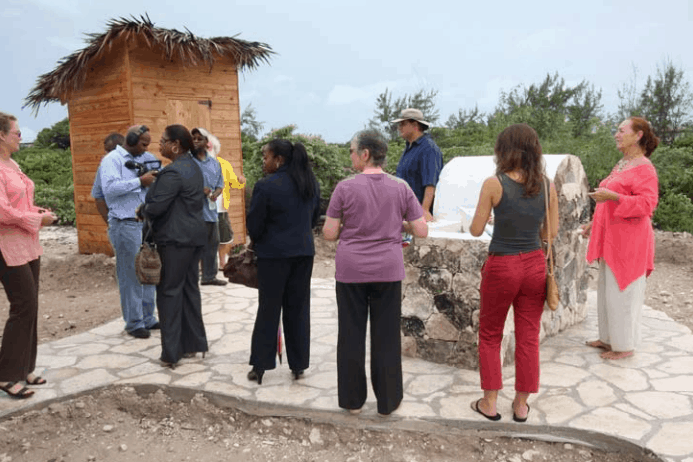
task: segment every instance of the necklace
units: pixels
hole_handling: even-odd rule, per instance
[[[627,168],[635,164],[635,162],[642,156],[640,156],[629,159],[624,158],[618,161],[614,169],[618,174]]]

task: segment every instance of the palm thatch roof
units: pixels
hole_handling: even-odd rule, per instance
[[[114,42],[121,38],[128,40],[135,37],[141,38],[152,48],[156,46],[163,50],[163,58],[168,60],[177,58],[186,66],[193,67],[204,65],[212,67],[215,61],[215,57],[224,56],[232,58],[240,69],[253,69],[263,62],[269,63],[269,58],[274,52],[269,45],[259,42],[250,42],[231,37],[218,37],[207,39],[196,36],[188,30],[181,32],[174,29],[155,28],[153,23],[146,14],[137,19],[136,17],[113,19],[107,24],[108,30],[101,34],[87,34],[87,47],[60,60],[56,69],[39,77],[35,86],[25,100],[25,107],[31,107],[36,113],[42,103],[46,105],[51,102],[64,102],[69,94],[82,88],[91,61],[110,51]]]

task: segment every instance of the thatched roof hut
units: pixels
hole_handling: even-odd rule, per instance
[[[220,139],[222,146],[220,156],[230,161],[237,172],[242,172],[242,158],[240,134],[240,111],[238,95],[238,71],[253,69],[268,61],[273,52],[267,44],[241,40],[235,37],[199,38],[189,31],[157,28],[146,15],[138,18],[110,20],[106,33],[87,35],[87,47],[61,60],[56,69],[40,77],[24,102],[36,111],[44,104],[55,102],[68,105],[71,139],[79,247],[81,253],[112,253],[108,240],[105,225],[99,216],[90,193],[95,173],[103,154],[103,139],[113,131],[124,133],[130,125],[144,124],[151,128],[152,135],[151,152],[158,153],[158,140],[165,127],[173,123],[180,123],[188,127],[205,127]],[[234,190],[229,213],[237,242],[245,242],[244,193]]]

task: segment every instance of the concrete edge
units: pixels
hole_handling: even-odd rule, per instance
[[[53,404],[77,399],[82,396],[94,394],[107,389],[120,388],[133,388],[142,398],[161,390],[174,401],[190,401],[197,395],[202,395],[211,403],[221,408],[234,408],[247,414],[262,417],[284,417],[308,419],[314,422],[377,431],[386,431],[394,429],[410,432],[456,434],[462,433],[483,438],[519,438],[549,442],[577,444],[613,453],[622,453],[637,458],[646,455],[653,457],[662,462],[667,462],[651,450],[627,439],[587,430],[558,426],[518,424],[432,418],[411,418],[395,414],[384,418],[377,415],[362,414],[355,416],[340,410],[323,410],[307,409],[296,406],[258,402],[214,392],[185,387],[153,384],[133,384],[122,383],[99,386],[68,395],[53,398],[31,405],[0,414],[0,422],[32,411],[38,412]]]

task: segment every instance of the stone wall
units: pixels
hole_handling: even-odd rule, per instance
[[[487,256],[489,240],[466,238],[464,233],[454,237],[446,232],[444,237],[435,237],[435,233],[424,239],[417,239],[404,251],[407,276],[403,284],[402,327],[402,347],[404,355],[471,369],[478,368],[477,350],[480,270]],[[546,307],[542,318],[541,339],[554,335],[571,325],[581,322],[586,316],[586,291],[588,280],[585,258],[587,242],[579,233],[579,225],[588,221],[590,208],[587,179],[579,159],[568,154],[558,165],[554,179],[559,199],[559,234],[554,243],[556,274],[561,294],[561,304],[555,312]],[[512,363],[514,356],[514,329],[511,310],[506,323],[501,354],[504,365]]]

